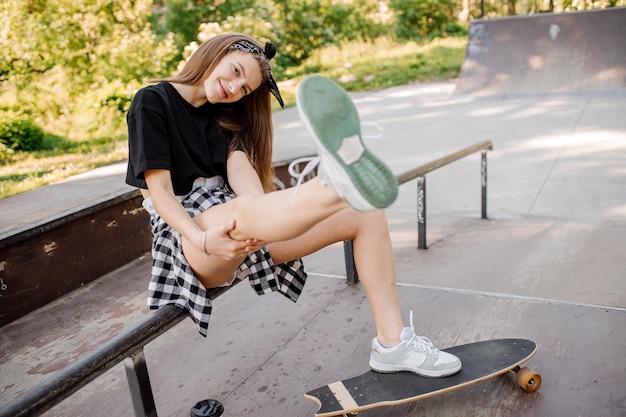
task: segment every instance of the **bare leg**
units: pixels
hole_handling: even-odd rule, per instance
[[[212,207],[195,218],[199,225],[204,228],[222,224],[229,219],[236,219],[236,228],[230,235],[235,239],[242,240],[255,238],[269,242],[286,240],[300,235],[322,220],[349,206],[329,187],[321,185],[317,177],[301,185],[296,197],[291,201],[296,189],[291,188],[257,196],[241,196],[225,204]]]
[[[291,188],[257,196],[240,196],[226,203],[214,206],[194,218],[198,225],[205,230],[214,226],[226,224],[230,219],[236,219],[236,228],[229,234],[236,240],[257,239],[268,242],[288,240],[304,233],[324,219],[348,206],[329,187],[321,185],[317,177],[301,185],[293,203],[292,198],[295,190]],[[216,287],[228,280],[245,257],[243,253],[240,259],[228,260],[212,256],[206,258],[204,254],[183,238],[183,249],[187,260],[198,277],[206,287]]]
[[[395,271],[392,247],[385,214],[383,210],[369,213],[360,213],[348,208],[341,211],[322,221],[302,235],[287,241],[275,242],[270,245],[270,253],[277,264],[307,255],[333,243],[345,240],[354,240],[355,263],[359,272],[359,277],[367,294],[377,331],[377,338],[384,343],[393,344],[398,342],[403,325],[397,294]]]
[[[393,254],[384,210],[363,214],[348,208],[328,187],[319,185],[316,178],[302,185],[292,206],[293,189],[283,190],[257,197],[239,197],[225,204],[215,206],[195,218],[201,227],[206,228],[223,223],[235,217],[237,226],[233,234],[236,239],[256,238],[274,242],[269,244],[270,253],[275,263],[282,263],[308,255],[330,244],[347,240],[354,240],[355,261],[361,281],[367,293],[379,340],[391,344],[398,342],[403,325],[398,302]],[[185,256],[201,281],[208,288],[218,286],[229,279],[245,257],[229,261],[216,257],[206,258],[191,245],[185,245]]]

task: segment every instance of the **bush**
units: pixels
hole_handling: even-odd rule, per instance
[[[40,127],[36,125],[29,119],[21,119],[17,120],[11,120],[0,123],[0,142],[8,148],[11,149],[25,151],[33,151],[40,150],[44,139],[44,131]]]
[[[453,23],[448,23],[444,25],[443,30],[444,33],[451,36],[467,36],[468,32],[467,29],[457,22],[451,22]]]
[[[395,35],[400,40],[411,40],[424,39],[438,37],[441,33],[445,25],[455,22],[454,11],[455,9],[453,0],[389,0],[389,6],[394,12],[396,20],[395,29]]]
[[[7,147],[4,143],[0,142],[0,165],[6,165],[11,163],[13,159],[14,151],[12,148]]]

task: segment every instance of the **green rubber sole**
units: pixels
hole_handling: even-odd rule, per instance
[[[328,78],[317,75],[307,76],[299,85],[296,94],[297,103],[301,118],[318,147],[322,158],[322,169],[320,175],[324,175],[328,178],[323,178],[341,196],[357,210],[365,211],[377,208],[386,208],[396,200],[398,193],[398,185],[396,177],[386,164],[364,146],[362,139],[359,115],[352,101],[343,88]],[[353,192],[355,188],[359,195]]]

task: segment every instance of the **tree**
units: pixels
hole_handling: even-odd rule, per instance
[[[458,9],[458,6],[454,0],[389,0],[389,7],[394,10],[396,18],[395,32],[398,38],[402,40],[420,38],[424,38],[434,33],[441,33],[445,25],[456,22],[455,13]]]
[[[377,20],[378,4],[377,0],[346,1],[320,0],[276,0],[278,13],[276,21],[281,22],[277,32],[281,34],[283,45],[282,53],[286,66],[298,65],[308,57],[312,51],[328,45],[340,45],[343,40],[368,39],[373,39],[383,34],[383,27]]]
[[[152,33],[150,25],[146,23],[151,13],[150,0],[118,0],[114,3],[103,0],[4,0],[0,10],[0,23],[2,27],[0,46],[5,58],[0,69],[0,92],[3,96],[4,112],[15,112],[15,117],[27,115],[48,128],[52,127],[56,134],[77,138],[97,131],[101,127],[96,116],[77,118],[84,121],[68,123],[68,119],[89,109],[96,114],[102,111],[122,111],[130,97],[127,84],[140,82],[144,79],[168,74],[173,67],[177,52],[171,36],[159,39]]]

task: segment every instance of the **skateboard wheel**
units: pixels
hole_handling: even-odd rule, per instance
[[[357,413],[347,413],[343,414],[343,417],[356,417],[358,415],[358,411]]]
[[[542,379],[540,375],[530,368],[525,367],[518,370],[516,374],[516,381],[519,386],[527,392],[535,392],[539,389],[541,385]]]

